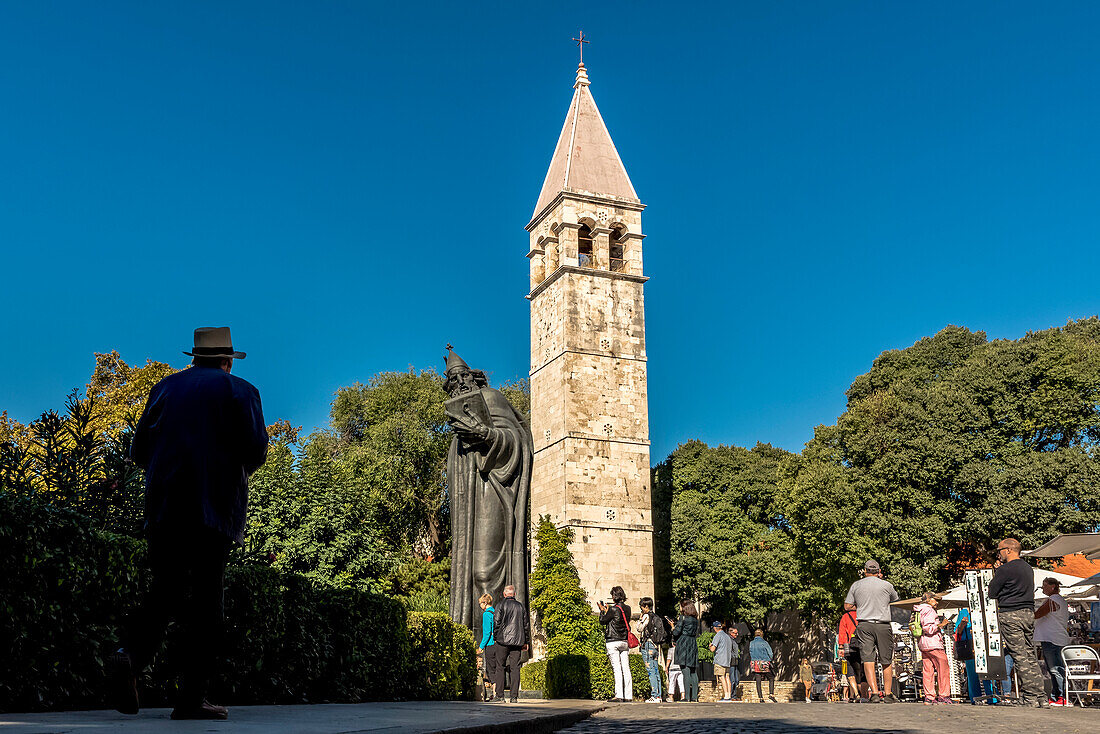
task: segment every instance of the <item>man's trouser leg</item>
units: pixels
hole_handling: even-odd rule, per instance
[[[1041,645],[1047,668],[1050,673],[1052,686],[1051,699],[1064,698],[1066,690],[1065,681],[1065,670],[1061,654],[1062,646],[1044,640]]]
[[[518,700],[520,684],[520,662],[522,650],[521,646],[507,646],[508,650],[507,655],[507,663],[511,686],[510,697],[513,700]]]
[[[224,595],[225,573],[231,541],[216,531],[206,531],[199,535],[192,548],[180,550],[190,555],[189,569],[191,592],[184,622],[182,674],[179,706],[199,706],[206,697],[208,685],[215,671],[217,660],[224,644]]]
[[[1029,608],[999,613],[999,625],[1006,649],[1011,653],[1019,676],[1021,697],[1039,701],[1045,694],[1042,678],[1033,643],[1034,613]]]
[[[494,652],[494,694],[496,699],[504,699],[506,687],[506,671],[508,651],[508,646],[498,643],[488,648]]]
[[[126,622],[122,645],[130,656],[134,674],[138,675],[151,664],[164,641],[168,625],[186,593],[188,580],[182,555],[178,551],[177,544],[172,538],[161,533],[156,533],[149,536],[147,543],[150,573],[150,586],[138,609],[131,614]]]

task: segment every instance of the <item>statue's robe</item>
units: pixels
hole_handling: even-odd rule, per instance
[[[510,584],[516,586],[516,598],[527,607],[527,520],[533,457],[533,443],[527,423],[499,391],[484,386],[481,391],[493,423],[488,440],[468,443],[462,435],[456,435],[450,446],[447,463],[452,525],[450,614],[453,620],[471,628],[479,641],[481,636],[479,596],[489,593],[496,604],[502,597],[503,588]]]

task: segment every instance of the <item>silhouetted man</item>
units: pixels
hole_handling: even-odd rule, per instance
[[[230,374],[234,359],[244,359],[245,353],[233,351],[229,327],[195,329],[193,353],[193,366],[163,379],[153,388],[134,435],[131,458],[146,470],[145,524],[152,581],[140,611],[128,622],[122,646],[111,659],[112,691],[118,711],[135,715],[139,707],[135,676],[149,664],[162,643],[169,620],[176,616],[184,627],[182,678],[172,719],[227,719],[228,710],[205,701],[224,626],[224,573],[232,543],[243,544],[249,475],[265,462],[268,440],[259,394],[252,384]]]

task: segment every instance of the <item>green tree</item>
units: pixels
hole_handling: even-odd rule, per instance
[[[449,509],[446,491],[445,468],[450,436],[443,406],[446,398],[439,375],[433,369],[420,372],[390,372],[377,375],[364,384],[357,384],[338,390],[332,406],[333,451],[363,487],[366,514],[387,543],[394,547],[415,547],[426,557],[444,556],[449,532]]]
[[[847,409],[834,426],[819,427],[800,458],[785,461],[781,471],[782,504],[799,560],[837,604],[865,557],[877,557],[900,592],[907,594],[945,585],[955,570],[983,556],[1000,537],[1016,536],[1027,546],[1038,545],[1058,533],[1094,529],[1100,522],[1100,410],[1100,320],[1094,317],[1011,340],[988,341],[984,334],[952,326],[906,349],[886,352],[849,388]]]
[[[250,554],[273,555],[276,568],[301,574],[335,587],[385,592],[396,562],[396,550],[381,537],[369,513],[368,491],[353,473],[333,457],[329,443],[323,434],[315,434],[304,442],[300,455],[296,455],[285,441],[277,440],[269,448],[268,460],[251,478],[248,538]]]
[[[160,380],[178,371],[167,364],[149,359],[143,367],[130,366],[122,359],[116,350],[106,353],[96,353],[94,371],[86,387],[86,397],[94,400],[99,407],[91,426],[100,435],[116,437],[136,424],[152,389]]]
[[[668,552],[671,562],[672,590],[676,598],[690,598],[706,603],[713,616],[762,623],[767,612],[803,605],[810,602],[794,556],[794,546],[777,501],[779,464],[789,456],[788,452],[760,443],[751,450],[728,446],[710,447],[697,440],[680,445],[655,471],[655,496],[666,498],[670,505]]]
[[[539,518],[535,539],[538,550],[537,560],[530,576],[531,605],[537,627],[545,632],[549,657],[564,655],[588,655],[603,652],[602,638],[598,619],[588,603],[586,594],[580,585],[579,575],[569,545],[574,537],[570,528],[557,529],[547,515]]]

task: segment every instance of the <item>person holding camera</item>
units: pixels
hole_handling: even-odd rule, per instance
[[[638,644],[629,626],[631,611],[626,603],[626,595],[621,586],[614,586],[611,591],[611,606],[602,601],[598,602],[600,613],[599,621],[604,627],[606,651],[611,664],[615,681],[615,696],[609,702],[628,702],[632,700],[632,678],[629,665],[629,649]]]

